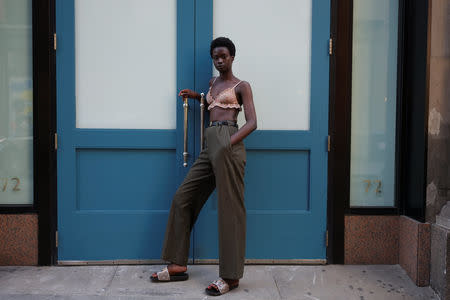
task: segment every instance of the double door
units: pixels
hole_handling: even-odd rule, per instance
[[[294,0],[273,1],[201,0],[113,0],[56,0],[56,15],[58,43],[57,56],[58,192],[58,259],[60,263],[111,261],[128,262],[133,261],[150,262],[159,260],[168,213],[173,195],[200,151],[200,107],[196,100],[189,100],[188,118],[187,167],[183,166],[184,130],[183,104],[176,92],[185,87],[206,93],[209,80],[214,74],[209,53],[210,40],[218,36],[228,36],[235,42],[237,50],[233,67],[235,75],[252,84],[259,128],[245,140],[247,151],[246,188],[245,197],[247,212],[247,260],[270,263],[274,261],[325,262],[327,153],[328,103],[328,48],[330,9],[329,0],[312,1]],[[211,262],[217,260],[217,198],[214,192],[203,209],[192,233],[190,256],[194,262]],[[241,112],[239,124],[246,123]]]

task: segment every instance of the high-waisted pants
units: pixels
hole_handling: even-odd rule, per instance
[[[239,279],[243,276],[245,253],[246,229],[246,212],[244,202],[244,173],[246,161],[245,147],[243,141],[231,146],[229,137],[236,132],[238,128],[227,125],[219,125],[206,128],[205,132],[206,146],[190,169],[186,177],[174,196],[169,215],[162,253],[162,259],[182,266],[187,265],[190,240],[190,234],[201,209],[215,188],[217,188],[218,202],[219,259],[219,276],[228,279]]]

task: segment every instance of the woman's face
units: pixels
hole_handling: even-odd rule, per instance
[[[215,68],[221,73],[228,72],[226,71],[230,70],[235,56],[231,56],[229,51],[227,47],[217,47],[213,49],[212,54],[212,58]]]

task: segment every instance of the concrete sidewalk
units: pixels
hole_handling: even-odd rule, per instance
[[[205,295],[204,290],[208,283],[217,277],[218,265],[198,265],[188,266],[189,280],[184,282],[166,283],[152,283],[149,279],[151,272],[160,270],[163,266],[151,265],[130,266],[24,267],[0,267],[0,299],[123,299],[237,299],[241,300],[248,299],[262,300],[285,299],[323,300],[328,299],[342,300],[427,299],[439,299],[430,287],[418,288],[399,265],[376,265],[364,266],[342,265],[308,266],[276,266],[270,265],[258,266],[252,265],[246,266],[244,275],[239,288],[218,298]]]

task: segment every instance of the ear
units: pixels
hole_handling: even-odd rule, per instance
[[[231,56],[231,61],[233,62],[235,57],[236,56]]]

